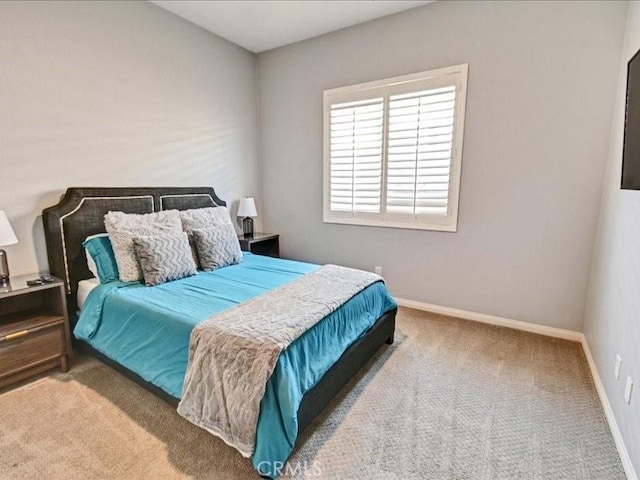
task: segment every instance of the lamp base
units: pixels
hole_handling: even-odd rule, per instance
[[[7,257],[6,251],[0,249],[0,285],[7,285],[10,281],[10,275]]]
[[[252,218],[250,217],[245,217],[242,222],[243,224],[243,233],[245,238],[252,238],[254,233],[253,224],[254,223]]]

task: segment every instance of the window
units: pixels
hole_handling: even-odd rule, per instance
[[[324,91],[324,222],[402,228],[453,231],[457,229],[458,204],[468,64]]]

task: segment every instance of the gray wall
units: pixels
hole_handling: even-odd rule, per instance
[[[626,10],[626,2],[438,2],[420,8],[258,55],[258,89],[260,118],[260,152],[263,171],[264,219],[266,230],[279,232],[284,255],[314,262],[335,262],[371,270],[379,264],[394,295],[409,299],[574,330],[582,329],[585,300],[613,107]],[[327,224],[322,223],[322,90],[466,62],[470,67],[458,233],[445,233]]]
[[[618,91],[611,132],[611,141],[607,158],[607,169],[589,293],[584,331],[608,397],[637,473],[640,473],[640,255],[640,191],[620,190],[627,61],[640,49],[640,3],[630,2],[626,39],[619,71]],[[623,395],[627,375],[632,377],[635,385],[631,405],[626,404]],[[620,380],[616,382],[614,374],[615,357],[618,352],[623,360]]]
[[[43,208],[55,203],[68,186],[214,186],[222,199],[235,201],[243,195],[254,194],[261,207],[261,187],[257,154],[257,115],[255,55],[147,2],[70,2],[14,3],[0,2],[0,208],[7,211],[21,243],[7,248],[13,274],[48,269],[40,215]]]

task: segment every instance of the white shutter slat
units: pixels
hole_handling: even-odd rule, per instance
[[[383,105],[375,99],[373,99],[374,103],[367,105],[356,105],[348,106],[348,104],[333,104],[331,111],[331,117],[338,117],[351,116],[355,113],[357,115],[362,115],[374,112],[383,110]],[[355,111],[354,110],[355,107],[357,107]]]
[[[381,131],[382,123],[382,118],[373,120],[360,120],[354,117],[347,121],[336,122],[332,121],[331,131],[348,130],[354,130],[352,129],[360,130],[373,129],[371,130],[380,129]],[[358,125],[354,125],[355,122]]]
[[[452,115],[454,102],[447,102],[445,103],[433,104],[427,107],[420,105],[416,105],[415,107],[393,108],[389,108],[390,118],[390,122],[398,122],[403,120],[408,117],[418,117],[422,120],[426,120],[442,118],[447,118]]]
[[[452,144],[452,134],[442,135],[433,135],[418,137],[417,141],[422,145],[427,145]],[[409,138],[416,140],[415,132],[399,131],[395,131],[388,134],[389,141],[400,140],[405,140]]]
[[[349,132],[348,135],[335,135],[332,139],[331,144],[350,143],[354,141],[354,137],[353,132]],[[358,134],[357,141],[362,143],[366,143],[379,141],[379,133],[374,133],[372,134]]]
[[[332,180],[334,184],[334,188],[339,188],[343,190],[347,190],[351,192],[353,189],[353,183],[352,178],[346,177],[333,177]]]
[[[369,158],[380,158],[380,155],[364,156],[356,153],[352,150],[340,150],[332,152],[332,155],[336,163],[349,161],[349,163],[353,163],[353,158],[361,159],[365,161],[364,159]]]
[[[361,141],[367,141],[366,135],[372,136],[367,140],[371,141],[377,138],[380,138],[382,134],[382,127],[376,127],[374,128],[365,128],[334,130],[331,131],[331,135],[332,141],[336,142],[339,141],[338,139],[346,137],[351,139],[352,141],[354,136]]]
[[[385,207],[388,213],[413,215],[447,215],[455,108],[455,85],[399,95],[392,95],[389,100],[388,138],[387,153],[387,191]]]
[[[448,176],[450,168],[446,167],[432,167],[420,168],[416,169],[415,166],[399,168],[394,169],[393,177],[405,177],[409,176],[416,179],[416,176],[421,179],[434,176]]]
[[[420,139],[416,140],[415,136],[412,137],[408,137],[392,139],[388,140],[388,147],[415,146],[417,143],[421,150],[426,152],[433,151],[446,151],[451,150],[452,146],[451,142],[433,143],[429,143],[425,141]]]
[[[433,135],[450,135],[454,132],[452,126],[447,125],[445,126],[436,126],[423,128],[420,132],[421,136],[426,135],[430,136]],[[397,133],[398,134],[402,134],[408,131],[413,133],[415,130],[406,126],[405,124],[395,124],[393,125],[389,125],[389,132]]]
[[[352,165],[344,163],[345,164],[335,164],[330,167],[330,172],[329,172],[331,176],[347,176],[345,175],[351,176],[353,171]]]
[[[446,205],[447,201],[446,195],[442,194],[439,198],[434,196],[429,198],[423,198],[419,200],[420,204],[421,202],[432,201],[439,201]],[[393,198],[398,201],[400,200],[404,200],[408,199],[412,201],[413,203],[413,193],[411,192],[406,192],[403,196],[398,195]],[[441,193],[443,192],[438,192]]]
[[[447,199],[429,199],[431,200],[420,201],[420,207],[447,207]],[[399,198],[394,202],[394,206],[399,207],[409,207],[413,208],[414,204],[414,199],[409,197],[404,198]]]
[[[329,117],[330,127],[329,147],[330,163],[329,167],[330,183],[330,210],[335,211],[357,213],[379,213],[381,204],[383,136],[384,118],[384,98],[376,98],[332,105]]]
[[[413,146],[409,145],[395,146],[389,146],[389,156],[390,158],[404,154],[413,155],[414,159],[423,160],[431,160],[429,159],[437,160],[450,158],[451,153],[451,149],[439,150],[430,150],[426,148],[423,148],[415,142]]]
[[[450,159],[435,160],[426,160],[418,161],[417,168],[441,168],[450,166]],[[393,160],[393,168],[416,168],[416,160],[406,158],[409,156],[404,156],[397,160]]]

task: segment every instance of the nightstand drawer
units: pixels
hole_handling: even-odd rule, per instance
[[[64,325],[61,319],[61,323],[41,327],[31,330],[24,330],[13,332],[5,337],[0,344],[0,378],[11,375],[19,371],[27,369],[41,363],[59,358],[67,352]]]
[[[55,278],[50,282],[41,285],[29,286],[28,281],[39,277],[39,273],[13,277],[0,292],[0,389],[16,382],[24,380],[32,376],[58,367],[64,372],[68,371],[71,346],[66,301],[66,294],[64,282]]]

